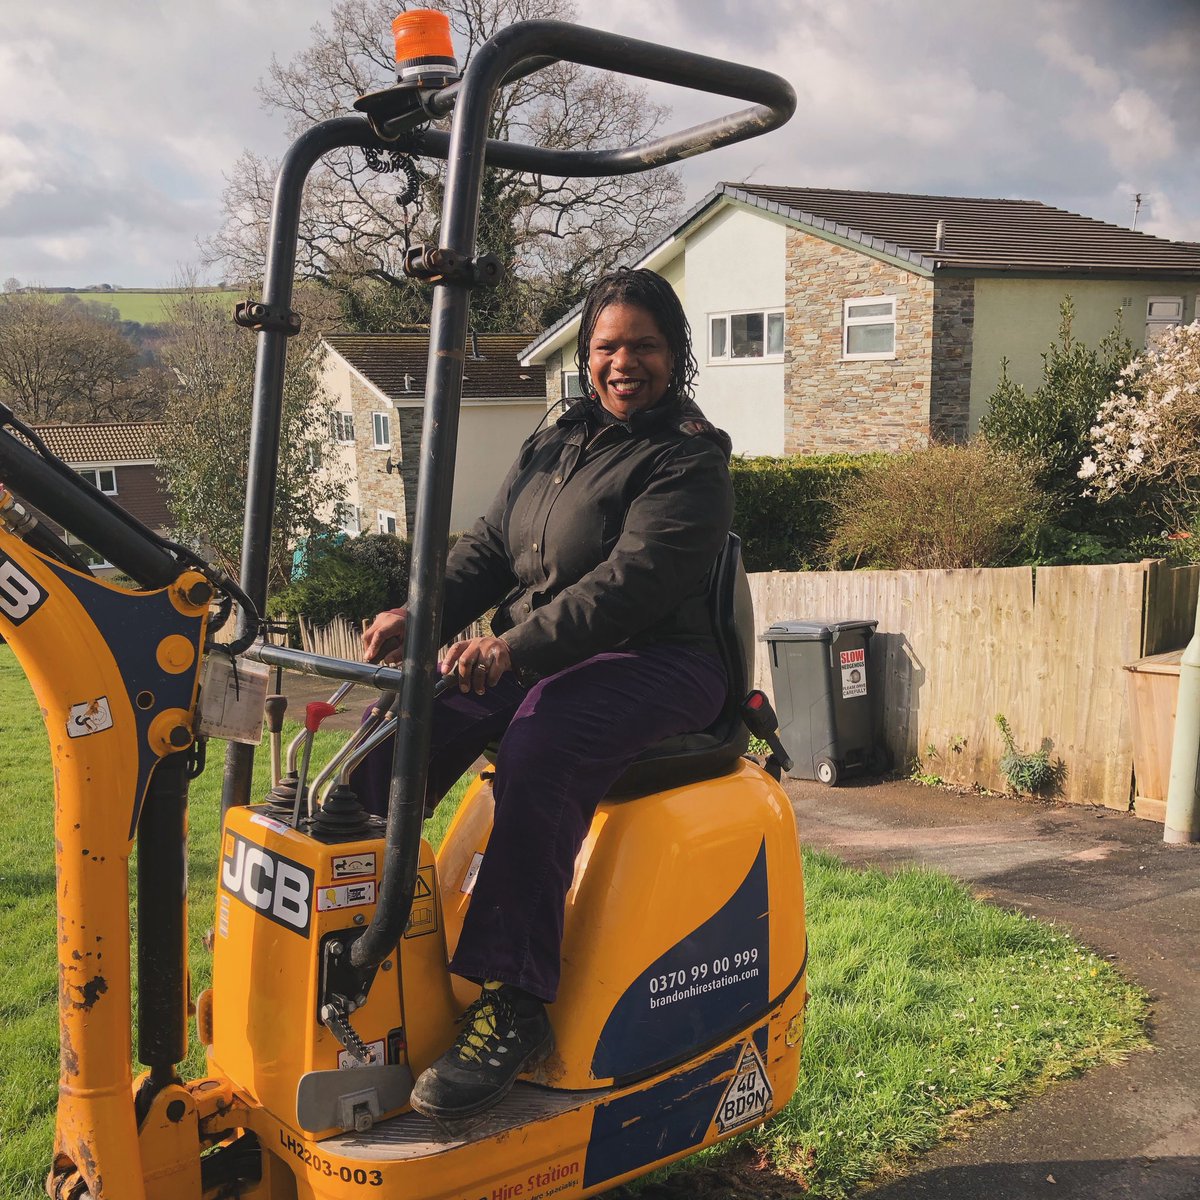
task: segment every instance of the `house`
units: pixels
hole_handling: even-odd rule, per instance
[[[152,438],[164,428],[160,422],[39,425],[33,427],[48,449],[94,486],[151,529],[161,532],[169,528],[171,521],[164,494],[157,476],[156,459],[151,449]],[[84,547],[80,551],[99,576],[115,573],[115,569],[96,552]],[[80,546],[77,540],[68,532],[65,537],[69,544]]]
[[[333,400],[330,435],[334,460],[344,467],[350,484],[341,523],[347,532],[389,532],[411,537],[414,518],[429,339],[427,333],[405,334],[336,334],[325,337],[324,386]],[[479,335],[472,338],[465,362],[451,519],[452,531],[465,531],[488,506],[521,445],[546,414],[546,385],[543,368],[523,366],[517,357],[528,339],[523,335]]]
[[[1139,347],[1163,327],[1196,320],[1200,278],[1200,249],[1111,225],[1032,201],[915,195],[722,183],[637,264],[654,269],[675,286],[690,321],[699,368],[696,395],[707,416],[731,434],[736,452],[753,455],[890,450],[930,438],[963,439],[978,426],[1007,359],[1010,377],[1032,389],[1041,381],[1042,355],[1057,333],[1061,300],[1073,297],[1076,337],[1095,345],[1121,315],[1123,331]],[[548,401],[580,390],[574,355],[580,314],[577,308],[523,350],[522,363],[546,370]]]

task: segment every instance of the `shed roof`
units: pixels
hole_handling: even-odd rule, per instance
[[[80,464],[147,463],[156,461],[151,446],[152,435],[165,428],[162,422],[140,422],[136,423],[88,423],[84,424],[36,425],[32,427],[53,453],[68,464]]]
[[[429,340],[428,334],[330,334],[325,339],[329,346],[384,395],[398,403],[422,403],[424,398]],[[543,366],[521,366],[518,355],[529,339],[527,335],[481,334],[475,340],[480,356],[474,358],[472,344],[468,344],[463,383],[463,400],[545,401],[545,371]]]

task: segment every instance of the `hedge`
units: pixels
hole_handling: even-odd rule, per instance
[[[817,569],[827,566],[826,547],[831,537],[831,499],[837,489],[879,460],[882,456],[831,454],[802,457],[735,457],[731,463],[735,504],[733,528],[742,539],[744,563],[748,571],[791,571]]]

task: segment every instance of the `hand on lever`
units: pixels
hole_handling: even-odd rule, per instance
[[[398,608],[379,613],[363,633],[362,638],[364,657],[367,662],[390,666],[402,664],[407,618],[407,608]]]

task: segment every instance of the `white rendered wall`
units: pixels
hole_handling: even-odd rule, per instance
[[[335,410],[348,414],[352,413],[350,382],[351,374],[349,366],[342,357],[326,349],[322,365],[322,384]],[[356,506],[360,506],[356,448],[353,443],[338,443],[327,441],[325,451],[336,476],[346,483],[344,502]],[[332,513],[326,512],[320,515],[330,520]]]
[[[694,350],[700,367],[695,395],[707,418],[731,435],[735,453],[750,455],[782,455],[784,442],[784,362],[745,362],[708,365],[709,315],[734,310],[781,309],[785,306],[786,225],[770,216],[738,208],[727,208],[686,239],[686,292],[681,278],[670,280],[681,296],[692,330]]]
[[[490,504],[522,445],[546,415],[544,401],[498,401],[474,404],[465,401],[461,409],[450,526],[452,533],[468,530]]]

